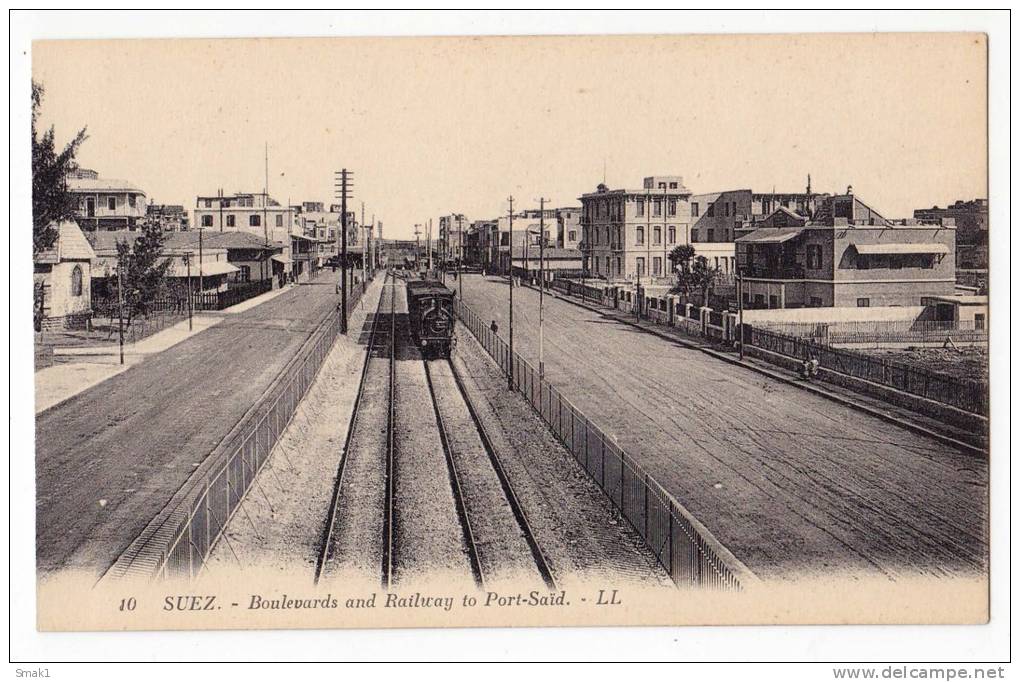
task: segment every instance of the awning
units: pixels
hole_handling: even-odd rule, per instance
[[[747,235],[741,237],[735,240],[738,243],[769,244],[776,244],[785,242],[801,234],[804,230],[789,228],[761,228]]]
[[[292,263],[291,257],[281,254],[275,254],[271,256],[271,260],[285,265],[288,265]]]
[[[221,261],[217,261],[203,262],[200,268],[198,263],[193,260],[190,267],[190,277],[223,275],[239,271],[239,268],[227,262]],[[167,274],[171,277],[187,277],[189,273],[187,265],[176,260],[173,265],[169,270]]]
[[[866,255],[897,254],[948,254],[949,250],[948,246],[942,243],[886,243],[882,244],[867,244],[853,245],[859,254]]]

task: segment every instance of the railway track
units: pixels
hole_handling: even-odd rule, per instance
[[[526,572],[537,572],[550,591],[557,588],[551,570],[499,457],[452,360],[425,360],[425,369],[432,403],[450,473],[451,482],[476,584],[484,590],[490,578],[505,574],[512,580]]]
[[[556,588],[552,573],[499,458],[455,368],[450,360],[421,360],[414,345],[400,342],[405,329],[396,323],[399,280],[387,276],[372,325],[365,360],[340,460],[316,566],[315,581],[344,572],[391,588],[398,573],[401,580],[414,580],[427,565],[470,575],[479,588],[511,580],[540,578],[550,589]]]
[[[354,562],[365,572],[371,570],[373,555],[379,553],[384,585],[388,586],[392,572],[393,434],[393,369],[395,354],[395,278],[387,274],[371,329],[367,352],[341,455],[315,572],[315,582],[319,581],[330,572],[338,558],[350,562],[353,553],[359,558]],[[380,545],[370,542],[373,519],[367,518],[369,532],[356,534],[356,541],[343,546],[340,531],[355,526],[344,516],[359,504],[370,508],[382,506],[379,533]],[[382,486],[365,486],[364,482],[377,480],[372,474],[380,462],[384,471]],[[356,489],[348,484],[352,474],[359,474]],[[385,437],[373,439],[372,434],[378,435],[381,426]]]

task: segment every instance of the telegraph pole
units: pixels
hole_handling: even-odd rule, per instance
[[[544,228],[544,207],[546,199],[544,197],[540,199],[540,229],[539,233],[540,241],[540,249],[539,290],[540,294],[539,317],[539,374],[540,378],[544,377],[544,292],[545,284],[544,261],[544,249],[545,245]]]
[[[513,238],[513,198],[511,194],[509,197],[509,247],[510,265],[509,272],[510,276],[509,283],[509,347],[508,370],[508,387],[511,392],[514,388],[513,375],[513,323],[514,315],[513,296],[514,284],[512,262]],[[497,253],[499,248],[497,242]]]
[[[738,317],[739,359],[744,360],[744,340],[743,317],[743,279],[739,265],[737,267],[737,287],[738,309]]]
[[[457,214],[458,234],[459,245],[456,263],[457,263],[457,275],[459,290],[459,298],[463,301],[463,271],[461,266],[463,258],[463,241],[462,214]]]
[[[340,184],[335,186],[338,192],[341,203],[341,275],[340,332],[346,335],[348,328],[348,268],[347,235],[348,225],[347,202],[352,186],[351,177],[354,173],[344,168],[334,174],[339,177]]]
[[[185,252],[184,257],[187,269],[188,309],[189,331],[193,330],[192,288],[190,254]]]
[[[365,283],[367,276],[368,239],[366,238],[362,244],[362,289],[364,292]],[[363,200],[361,203],[361,229],[365,230],[365,208]]]
[[[420,243],[419,236],[421,233],[419,229],[420,225],[415,223],[415,239],[416,243],[415,258],[415,263],[414,263],[416,271],[420,269]]]
[[[117,271],[118,281],[118,326],[119,348],[119,356],[120,364],[124,365],[124,353],[123,349],[124,341],[123,318],[123,307],[124,303],[123,294],[123,278],[122,274],[123,264],[123,257],[118,253]]]

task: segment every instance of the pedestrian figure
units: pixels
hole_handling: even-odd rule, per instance
[[[491,332],[495,335],[498,333],[498,326],[494,318],[491,322],[490,327]]]
[[[817,359],[812,357],[804,360],[801,367],[801,374],[803,379],[810,379],[816,377],[818,371],[819,363]]]

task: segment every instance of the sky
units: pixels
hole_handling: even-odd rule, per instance
[[[414,225],[456,211],[476,220],[504,214],[511,193],[516,208],[536,207],[543,196],[554,206],[580,205],[577,198],[604,180],[611,187],[639,187],[647,174],[681,175],[694,193],[746,188],[764,192],[803,191],[810,172],[814,191],[843,192],[847,186],[886,217],[909,217],[914,209],[987,196],[986,43],[977,33],[824,35],[229,39],[42,41],[32,44],[33,75],[46,89],[40,122],[54,125],[60,143],[86,125],[89,134],[78,161],[104,176],[130,180],[157,202],[194,206],[197,194],[262,190],[265,183],[264,148],[269,145],[269,193],[281,202],[332,201],[334,169],[354,170],[354,208],[384,223],[384,237],[412,239]]]

